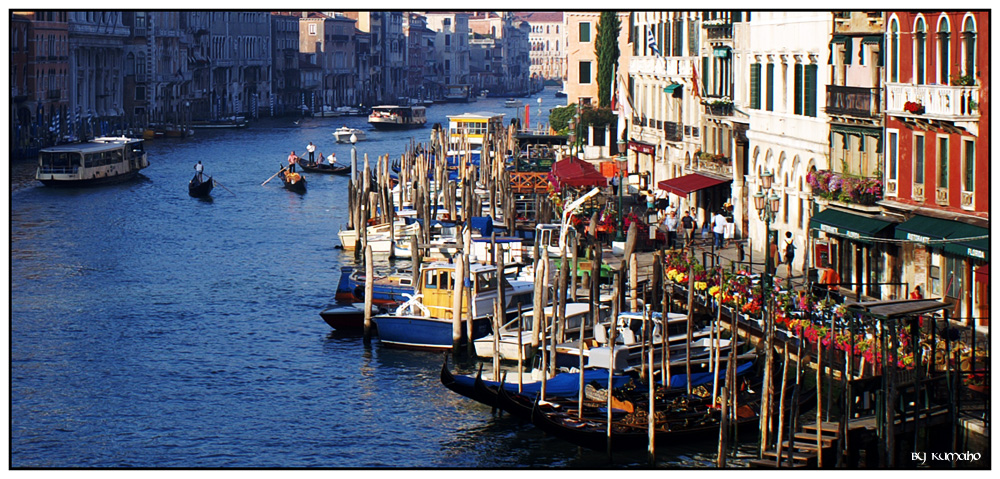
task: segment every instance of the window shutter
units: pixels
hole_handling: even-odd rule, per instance
[[[717,91],[717,89],[714,81],[709,81],[715,77],[709,71],[709,57],[702,57],[702,69],[699,73],[700,78],[699,79],[700,87],[709,94]]]
[[[767,66],[767,75],[766,80],[767,84],[767,88],[766,111],[774,111],[774,64],[770,62]]]
[[[794,108],[793,113],[799,115],[803,113],[803,64],[796,64],[794,71]]]
[[[817,77],[818,65],[805,65],[804,106],[804,113],[806,116],[817,117]]]
[[[750,77],[750,97],[751,108],[760,109],[760,69],[761,65],[757,63],[751,64]]]

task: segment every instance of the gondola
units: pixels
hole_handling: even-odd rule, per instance
[[[302,194],[306,192],[306,180],[301,174],[294,172],[288,172],[287,170],[283,170],[280,175],[283,181],[285,189]]]
[[[320,173],[331,174],[346,175],[350,173],[351,168],[347,165],[332,165],[320,163],[313,164],[311,165],[307,163],[299,163],[299,167],[303,169],[304,171],[312,173]]]
[[[200,181],[197,173],[189,182],[189,196],[199,198],[208,197],[214,186],[214,182],[211,176],[206,180]]]
[[[481,378],[482,368],[481,364],[474,381],[471,385],[466,381],[459,381],[449,371],[446,357],[441,370],[441,382],[449,389],[461,395],[492,407],[495,407],[497,394],[496,389],[487,387]]]
[[[657,447],[664,447],[701,438],[717,437],[720,424],[720,410],[712,407],[710,398],[682,395],[673,396],[673,401],[657,407],[658,418],[655,424],[655,439]],[[536,401],[532,409],[531,420],[534,425],[547,433],[581,446],[596,450],[607,450],[607,416],[585,415],[581,420],[574,411],[569,411]],[[645,416],[649,403],[636,408],[636,413],[612,419],[611,447],[615,450],[643,449],[648,447],[648,423]],[[738,404],[735,423],[743,430],[748,427],[755,428],[759,423],[760,383],[758,379],[753,386],[741,392]],[[815,397],[815,388],[800,394],[799,404],[804,405]]]
[[[352,331],[358,331],[363,329],[364,325],[364,303],[350,302],[339,302],[329,306],[320,312],[320,315],[328,325],[337,330]],[[386,308],[372,304],[372,316],[384,313]],[[374,330],[375,326],[373,321],[372,327]]]

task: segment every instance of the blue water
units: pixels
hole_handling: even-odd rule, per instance
[[[506,416],[492,417],[488,408],[452,393],[438,382],[441,354],[391,350],[331,331],[317,313],[333,299],[340,267],[354,259],[337,248],[336,230],[347,220],[346,177],[308,174],[309,190],[304,196],[285,191],[277,180],[261,186],[293,148],[301,154],[310,140],[324,153],[349,161],[350,145],[335,145],[331,132],[342,125],[368,128],[364,118],[264,119],[243,130],[199,130],[193,138],[147,141],[150,166],[137,181],[92,189],[49,189],[34,181],[32,163],[11,164],[11,337],[10,458],[12,467],[353,467],[609,467],[605,455],[577,448]],[[411,140],[424,141],[430,128],[401,132],[368,132],[370,141],[357,144],[360,154],[397,156]],[[714,458],[716,443],[710,441],[660,453],[661,466],[705,466]],[[216,187],[209,201],[190,198],[185,188],[197,160],[230,192]],[[502,107],[503,99],[489,99],[466,105],[436,105],[428,109],[429,123],[445,122],[445,115],[471,111],[515,112]],[[643,451],[616,455],[612,467],[646,465]],[[532,117],[537,118],[537,96],[542,98],[544,111],[558,104],[551,88],[532,97]]]

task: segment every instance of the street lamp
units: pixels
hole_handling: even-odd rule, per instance
[[[769,392],[772,380],[770,370],[773,364],[774,331],[773,296],[770,292],[773,288],[773,274],[771,270],[771,222],[775,219],[780,207],[780,198],[772,189],[773,174],[766,170],[759,177],[762,187],[753,195],[754,205],[758,212],[759,217],[765,224],[765,266],[762,278],[762,294],[767,357],[766,362],[763,390],[764,398],[761,417],[771,421],[770,412],[773,408],[771,396]],[[761,449],[766,449],[770,445],[769,441],[768,426],[762,421],[761,426]]]
[[[542,121],[541,123],[542,113],[542,98],[538,96],[537,100],[538,106],[538,130],[541,131]]]
[[[616,173],[618,181],[617,194],[618,192],[618,226],[615,241],[620,242],[625,240],[622,233],[623,227],[623,199],[624,179],[624,171],[619,164],[623,164],[627,161],[626,152],[626,143],[624,139],[619,139],[617,143],[618,145],[618,161],[619,165],[616,165]]]

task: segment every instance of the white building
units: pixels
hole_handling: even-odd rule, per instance
[[[747,209],[752,245],[765,245],[764,225],[752,203],[752,197],[760,188],[759,175],[767,170],[774,174],[773,190],[782,200],[772,227],[782,239],[789,230],[795,239],[797,250],[794,267],[800,268],[806,256],[806,236],[811,215],[810,190],[806,177],[809,171],[829,169],[828,155],[830,128],[824,109],[827,83],[830,76],[829,55],[833,21],[831,12],[803,11],[799,12],[753,12],[749,22],[749,47],[737,61],[737,77],[746,79],[736,83],[736,96],[748,99],[749,124],[749,167],[746,173],[746,197],[737,197],[738,201],[751,201]]]

